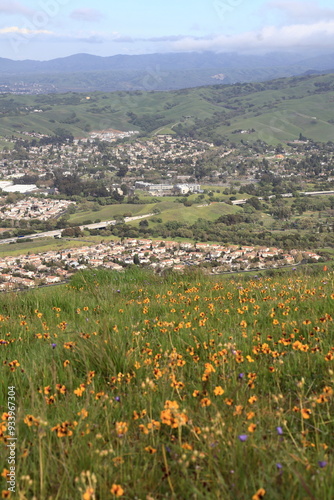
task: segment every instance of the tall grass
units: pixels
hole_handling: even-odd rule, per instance
[[[334,273],[317,269],[311,276],[299,271],[292,275],[212,279],[199,274],[158,276],[135,267],[122,273],[95,271],[76,274],[68,286],[0,296],[0,323],[2,439],[8,445],[7,387],[15,385],[17,434],[16,491],[9,498],[106,500],[117,496],[129,499],[261,499],[334,499],[333,448],[334,343],[333,338]],[[2,472],[6,476],[8,449],[4,445]],[[2,497],[8,495],[4,476]]]

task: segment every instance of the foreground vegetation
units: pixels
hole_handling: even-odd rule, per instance
[[[68,287],[1,296],[1,408],[2,413],[1,434],[4,445],[8,444],[9,420],[7,401],[7,386],[16,386],[16,493],[8,492],[4,478],[8,472],[7,447],[2,454],[3,498],[38,499],[104,499],[119,497],[131,499],[271,499],[330,499],[334,498],[333,445],[334,344],[333,333],[334,270],[318,267],[289,274],[242,277],[214,281],[195,272],[181,277],[173,274],[161,277],[133,267],[120,274],[103,271],[77,273]]]

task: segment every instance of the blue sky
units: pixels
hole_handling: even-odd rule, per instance
[[[82,52],[102,56],[121,54],[138,54],[167,52],[201,51],[259,53],[284,50],[309,52],[314,49],[334,53],[334,6],[332,0],[181,0],[122,0],[117,2],[113,0],[0,0],[0,57],[15,59],[31,59],[46,60]]]

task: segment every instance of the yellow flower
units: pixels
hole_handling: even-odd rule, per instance
[[[80,384],[80,387],[76,389],[73,391],[76,396],[81,397],[83,393],[86,389],[85,390],[85,386],[84,384]]]
[[[117,484],[113,484],[110,490],[111,494],[112,494],[117,497],[119,497],[123,496],[124,492],[124,490],[121,486]]]
[[[88,414],[87,410],[83,408],[83,409],[76,414],[79,416],[81,416],[82,420],[83,419],[87,418]]]
[[[119,435],[123,435],[127,433],[128,431],[128,424],[125,422],[119,421],[121,422],[116,422],[116,433]]]
[[[204,398],[200,401],[200,405],[203,407],[206,407],[211,405],[211,400],[208,398]]]
[[[146,451],[150,454],[154,454],[158,451],[156,449],[150,446],[146,446],[148,447],[145,447],[145,451]]]
[[[217,386],[214,390],[214,392],[215,396],[219,396],[224,394],[225,391],[224,390],[221,386]]]
[[[257,426],[255,425],[257,424],[251,423],[248,427],[248,431],[251,433],[253,433],[255,430]]]
[[[266,491],[262,488],[261,488],[252,496],[252,500],[259,500],[263,499],[264,495],[265,497]]]
[[[302,417],[305,419],[309,419],[311,414],[311,410],[306,408],[305,408],[301,410]]]
[[[93,488],[89,487],[88,486],[85,492],[82,497],[82,500],[93,500],[95,497],[94,493],[95,493]]]

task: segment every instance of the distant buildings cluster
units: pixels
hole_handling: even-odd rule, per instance
[[[294,250],[289,252],[276,248],[215,244],[166,241],[156,241],[145,239],[127,239],[123,241],[113,241],[90,246],[85,246],[63,250],[55,250],[38,254],[31,253],[17,257],[11,256],[0,258],[0,291],[22,288],[30,288],[43,284],[54,284],[68,279],[75,271],[90,268],[104,268],[122,272],[124,266],[134,264],[135,260],[141,264],[156,270],[171,268],[178,271],[182,271],[188,267],[201,265],[208,266],[211,273],[233,272],[243,270],[259,270],[277,268],[298,263],[305,259],[311,259],[317,262],[321,257],[314,252]]]
[[[135,181],[135,189],[140,189],[148,192],[149,194],[157,196],[166,196],[175,194],[180,195],[184,195],[190,193],[202,193],[203,191],[199,184],[187,184],[189,183],[181,184],[154,184],[141,181]]]

